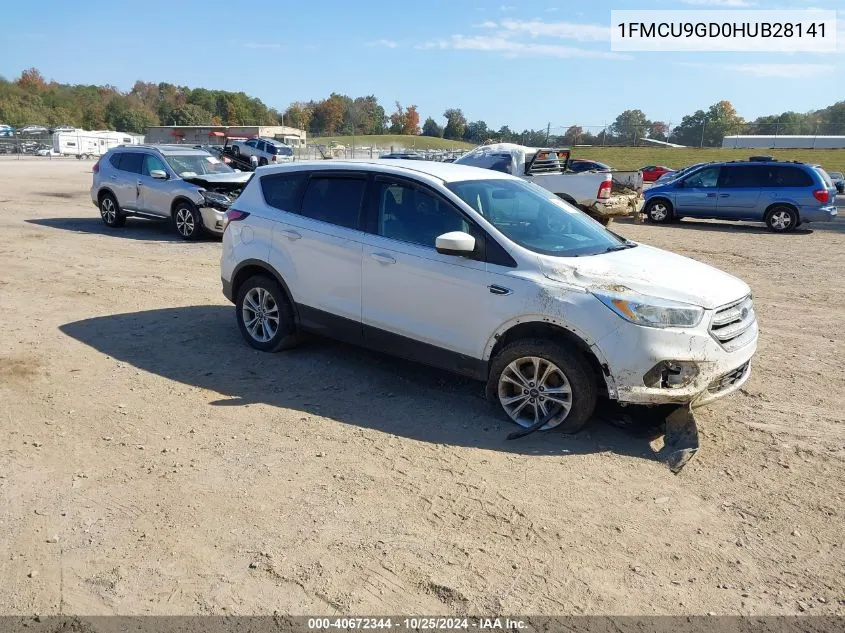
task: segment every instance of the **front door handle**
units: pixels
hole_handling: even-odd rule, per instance
[[[512,294],[512,290],[508,288],[494,284],[487,287],[492,294],[503,296]]]
[[[389,255],[381,253],[372,253],[371,258],[383,264],[395,264],[396,262],[395,258]]]
[[[278,232],[282,235],[294,241],[302,238],[302,235],[296,231],[292,230],[279,230]]]
[[[730,197],[730,194],[727,193],[726,193],[719,194],[719,197],[722,198],[726,198]]]
[[[715,198],[716,196],[716,194],[714,193],[708,193],[707,192],[706,197],[711,198]]]

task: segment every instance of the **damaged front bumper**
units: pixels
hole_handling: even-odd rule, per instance
[[[198,208],[202,218],[203,226],[208,232],[217,235],[222,235],[225,229],[226,217],[226,209],[221,205],[209,206],[201,204]]]
[[[755,321],[748,336],[749,342],[738,349],[729,351],[722,347],[708,331],[706,323],[693,330],[646,328],[627,324],[597,343],[606,359],[610,374],[607,379],[612,398],[624,404],[684,404],[696,407],[711,403],[740,389],[751,376],[751,360],[757,348],[757,325]]]

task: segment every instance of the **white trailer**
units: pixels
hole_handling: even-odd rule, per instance
[[[53,150],[61,155],[74,155],[78,158],[86,158],[101,155],[113,147],[120,145],[138,144],[137,137],[127,133],[112,131],[97,131],[76,130],[67,132],[58,132],[53,135]]]
[[[817,135],[731,135],[723,138],[722,148],[767,149],[840,149],[845,148],[845,136]]]

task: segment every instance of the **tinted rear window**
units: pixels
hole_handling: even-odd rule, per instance
[[[359,215],[366,181],[361,179],[330,177],[314,177],[309,180],[301,205],[301,215],[347,228],[357,229],[359,225]]]
[[[749,166],[723,166],[720,173],[720,179],[719,186],[726,188],[757,188],[765,186],[768,173],[765,167]]]
[[[777,166],[774,165],[765,167],[768,175],[768,182],[763,186],[776,187],[808,187],[813,185],[813,179],[807,172],[800,168],[792,166]]]
[[[139,174],[141,173],[144,155],[140,153],[122,153],[120,160],[120,170]]]
[[[265,200],[268,205],[281,210],[292,212],[298,212],[298,198],[301,187],[307,177],[307,172],[294,172],[292,173],[280,173],[261,177],[260,183]]]

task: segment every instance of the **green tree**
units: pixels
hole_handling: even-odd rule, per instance
[[[167,121],[167,125],[188,126],[210,125],[213,115],[208,111],[199,106],[191,104],[185,104],[171,111],[170,115]]]
[[[437,122],[431,117],[427,117],[423,125],[422,132],[422,136],[435,137],[441,137],[443,134],[443,128],[437,124]]]
[[[456,140],[461,140],[465,132],[467,121],[461,109],[457,108],[450,108],[445,111],[443,115],[446,119],[447,123],[444,129],[444,138]]]
[[[624,142],[632,145],[636,143],[637,139],[647,135],[650,124],[645,114],[639,109],[626,110],[617,116],[614,122],[610,127],[610,132]]]

